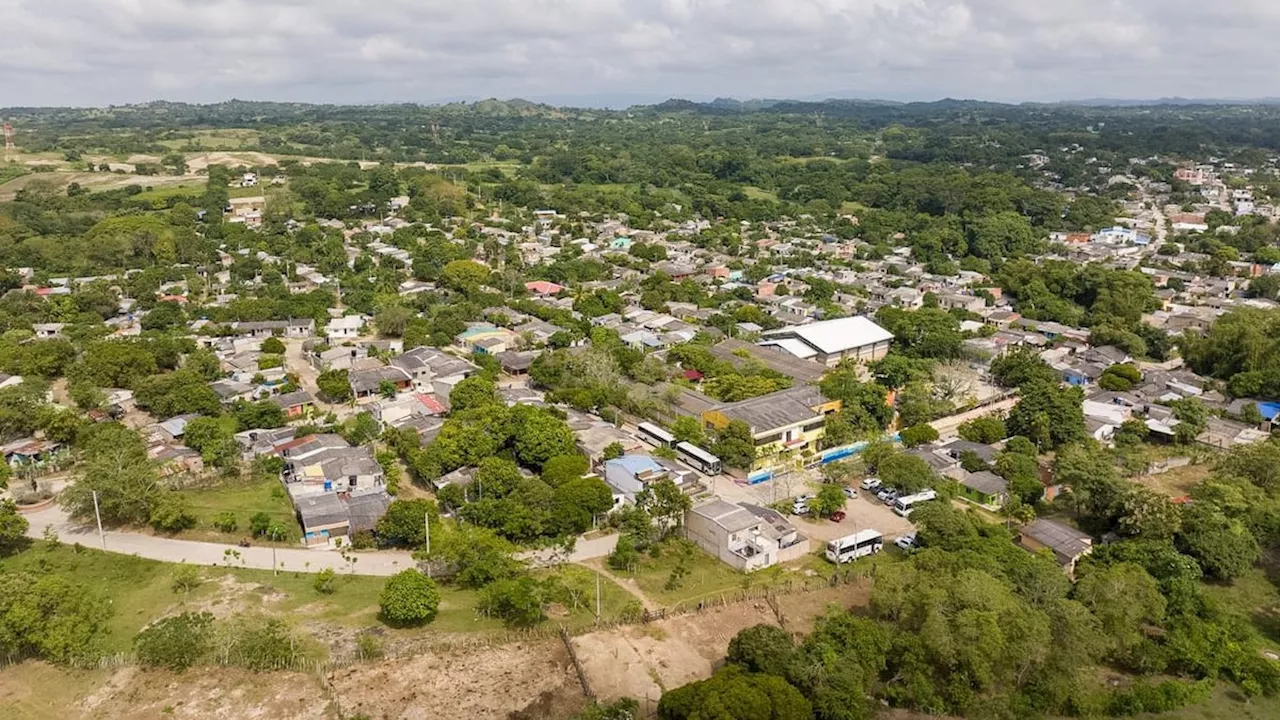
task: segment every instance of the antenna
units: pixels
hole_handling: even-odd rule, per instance
[[[3,126],[3,131],[5,143],[5,160],[8,161],[10,157],[16,150],[13,138],[14,138],[14,131],[12,125],[6,121]]]

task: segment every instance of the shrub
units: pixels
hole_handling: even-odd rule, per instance
[[[364,632],[357,636],[356,644],[358,657],[362,660],[372,660],[381,658],[384,654],[384,644],[381,637],[371,632]]]
[[[237,625],[230,630],[231,648],[229,658],[235,663],[254,671],[277,670],[286,668],[298,658],[303,656],[298,639],[294,637],[288,625],[281,619],[260,617],[241,617]]]
[[[336,572],[331,568],[325,568],[316,574],[313,584],[314,589],[319,593],[328,595],[333,593],[337,590],[335,584],[336,578]]]
[[[174,593],[187,593],[199,586],[201,583],[200,569],[194,565],[182,564],[175,568],[172,574],[172,581],[171,588]]]
[[[215,529],[225,533],[232,533],[238,528],[238,521],[234,513],[229,511],[225,511],[215,516],[212,523]]]
[[[150,513],[150,525],[158,531],[168,533],[175,533],[195,527],[198,518],[191,511],[184,500],[177,496],[168,496],[157,505]]]
[[[418,571],[411,569],[393,575],[387,582],[379,596],[380,614],[383,620],[389,624],[400,626],[412,626],[426,624],[435,618],[439,606],[440,594],[435,582]]]
[[[133,640],[139,662],[147,666],[162,667],[178,672],[183,671],[196,663],[209,651],[211,644],[213,616],[208,612],[195,613],[185,613],[160,620],[141,631]]]
[[[543,587],[529,575],[516,578],[499,581],[485,588],[481,593],[478,606],[483,612],[501,619],[510,626],[529,626],[537,624],[545,618],[543,611]]]
[[[250,517],[250,528],[251,532],[254,537],[261,537],[267,533],[271,525],[271,517],[264,512],[259,512]]]
[[[900,438],[902,442],[906,447],[913,448],[917,446],[935,441],[939,438],[939,434],[936,429],[927,423],[915,425],[904,429],[900,432]]]

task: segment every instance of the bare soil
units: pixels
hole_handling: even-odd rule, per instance
[[[116,670],[104,684],[75,704],[67,716],[86,720],[128,718],[141,720],[167,718],[198,720],[297,720],[334,717],[322,685],[316,676],[299,673],[255,673],[243,670],[223,668],[198,668],[179,674],[163,671],[126,667]]]
[[[596,632],[573,638],[574,647],[593,691],[601,701],[610,701],[626,696],[640,699],[643,708],[647,698],[654,704],[665,690],[710,676],[723,660],[730,640],[743,629],[759,624],[777,624],[773,613],[764,600],[707,610],[701,613],[678,616],[640,626],[624,627]]]
[[[468,650],[431,652],[413,657],[400,657],[341,669],[331,673],[329,680],[343,716],[365,714],[373,720],[475,720],[507,718],[514,713],[531,720],[563,717],[584,703],[582,691],[560,639],[522,643]]]

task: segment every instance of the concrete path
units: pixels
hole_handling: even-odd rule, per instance
[[[228,544],[186,540],[109,530],[100,538],[95,527],[73,522],[60,507],[56,506],[25,515],[30,524],[27,536],[36,539],[42,538],[47,527],[53,527],[62,542],[166,562],[255,569],[313,572],[328,568],[340,573],[373,576],[389,576],[417,565],[408,551],[348,552],[351,563],[339,552],[327,548],[317,549],[253,546],[246,548]],[[614,534],[579,542],[568,562],[580,562],[609,555],[616,544],[618,536]],[[558,561],[553,550],[523,552],[520,557],[535,566],[553,565]]]

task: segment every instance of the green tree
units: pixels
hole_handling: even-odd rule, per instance
[[[440,601],[440,594],[435,582],[415,569],[410,569],[399,572],[389,578],[379,596],[380,617],[387,623],[396,626],[416,626],[425,624],[433,620],[437,613]]]
[[[1077,387],[1059,387],[1056,383],[1034,382],[1022,386],[1019,400],[1007,418],[1006,425],[1009,433],[1028,437],[1042,449],[1053,449],[1082,439],[1086,436],[1083,412],[1083,392]]]
[[[936,475],[927,463],[922,459],[913,455],[895,454],[880,462],[877,472],[884,485],[896,489],[905,494],[915,493],[935,485],[937,481]]]
[[[377,522],[375,533],[380,545],[396,547],[421,547],[425,542],[425,535],[429,516],[434,521],[439,521],[439,512],[435,502],[426,498],[410,499],[397,498],[391,502],[383,516]]]
[[[591,528],[595,517],[608,511],[613,505],[612,492],[607,484],[597,477],[580,477],[564,482],[555,488],[552,503],[552,513],[558,534],[578,535]]]
[[[153,508],[159,503],[163,493],[154,467],[148,458],[141,437],[120,425],[106,424],[96,427],[85,443],[84,461],[80,465],[80,474],[60,495],[60,502],[73,518],[87,522],[95,518],[94,491],[97,493],[98,506],[103,522],[111,525],[128,524],[143,524],[149,522]]]
[[[1090,573],[1080,580],[1074,591],[1075,597],[1099,619],[1103,631],[1117,653],[1123,657],[1143,643],[1146,638],[1143,628],[1159,626],[1165,617],[1166,602],[1155,579],[1140,566],[1132,563],[1119,563],[1098,572]]]
[[[456,413],[472,409],[502,403],[493,380],[477,375],[465,379],[455,385],[450,394],[449,398],[451,410]]]
[[[671,432],[679,442],[687,442],[705,448],[708,443],[701,424],[696,418],[689,416],[680,416],[672,423]]]
[[[260,347],[260,351],[267,354],[282,355],[286,353],[286,346],[278,337],[267,337],[262,343]]]
[[[1196,502],[1183,513],[1182,526],[1176,538],[1176,543],[1179,550],[1196,559],[1207,575],[1222,580],[1230,580],[1240,576],[1256,563],[1260,557],[1260,549],[1254,536],[1240,521],[1229,518],[1213,504]]]
[[[160,500],[152,509],[149,516],[149,524],[158,531],[171,534],[194,528],[199,520],[190,509],[189,504],[180,496],[170,493],[161,496]]]
[[[7,555],[22,546],[25,542],[25,534],[29,526],[27,519],[18,512],[16,504],[12,499],[0,500],[0,556]]]
[[[725,660],[741,666],[748,671],[783,677],[787,677],[797,659],[797,649],[789,633],[773,625],[760,624],[742,630],[730,641]]]
[[[666,532],[682,526],[685,514],[692,506],[692,499],[685,493],[669,478],[665,478],[647,485],[637,496],[636,501]]]
[[[745,672],[734,664],[721,669],[709,679],[694,682],[664,693],[658,705],[658,717],[662,720],[699,720],[705,718],[719,718],[738,720],[810,720],[813,716],[812,706],[798,690],[782,678],[770,675]]]
[[[843,486],[831,483],[827,483],[822,485],[810,505],[816,515],[823,518],[829,517],[835,512],[844,508],[846,498]]]
[[[739,420],[734,420],[718,432],[711,451],[721,459],[725,466],[745,470],[750,469],[754,462],[756,455],[754,440],[750,428],[746,423]]]
[[[603,460],[609,460],[619,458],[625,454],[625,449],[620,442],[614,442],[605,447],[603,451]]]
[[[325,397],[334,402],[345,402],[352,399],[352,393],[349,382],[347,370],[328,370],[319,374],[316,381],[318,389]]]
[[[1003,354],[992,360],[990,368],[992,375],[1001,386],[1009,388],[1022,386],[1034,383],[1057,383],[1059,379],[1056,373],[1040,358],[1037,350],[1028,346],[1020,346]]]
[[[541,473],[541,479],[552,488],[557,488],[566,483],[583,477],[588,474],[590,467],[588,459],[584,456],[577,454],[554,456],[544,464]]]
[[[905,447],[912,448],[938,440],[939,434],[936,429],[926,423],[905,428],[899,432],[900,439]]]
[[[997,415],[987,415],[961,424],[958,429],[958,433],[963,439],[978,443],[989,444],[999,442],[1007,437],[1007,429],[1003,418]]]
[[[1179,422],[1174,427],[1175,441],[1181,444],[1190,444],[1202,433],[1207,425],[1209,411],[1198,398],[1185,398],[1173,401],[1169,404],[1175,417]]]
[[[502,619],[507,625],[517,627],[527,627],[535,625],[546,618],[543,610],[544,600],[544,589],[540,583],[527,574],[517,577],[498,581],[486,587],[481,591],[478,603],[478,609],[487,614]]]
[[[562,420],[544,411],[535,409],[526,415],[515,429],[513,446],[516,456],[523,465],[537,469],[553,457],[574,454],[576,450],[576,440],[572,429]]]
[[[28,572],[0,571],[0,655],[8,657],[37,657],[57,663],[94,659],[100,650],[111,612],[111,602],[92,591],[85,583],[52,574],[38,576]]]
[[[446,264],[441,272],[441,280],[443,285],[452,289],[467,292],[474,290],[487,281],[491,270],[486,266],[471,260],[455,260]]]

